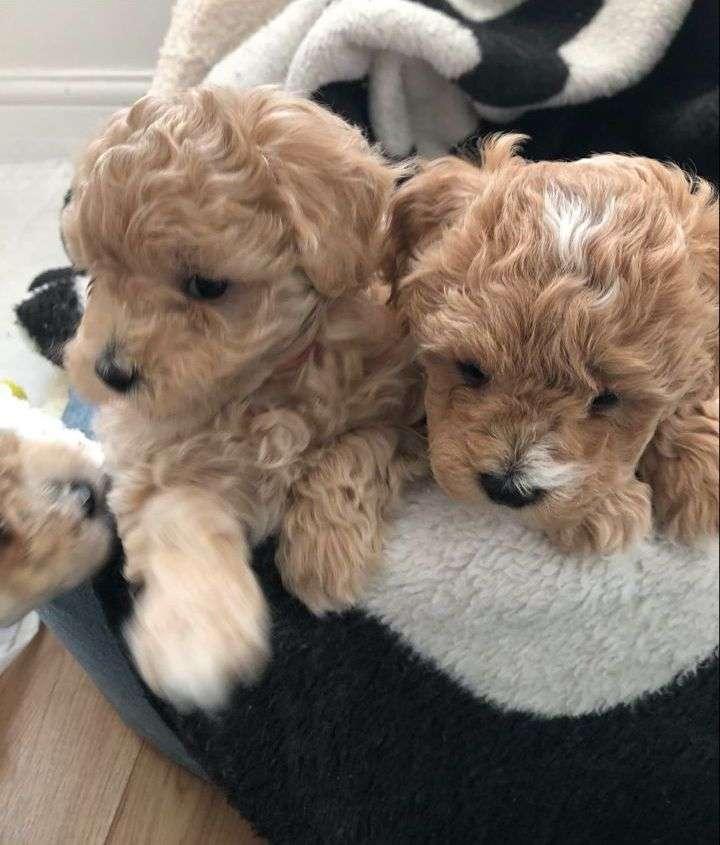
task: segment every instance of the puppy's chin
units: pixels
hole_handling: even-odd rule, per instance
[[[441,489],[453,500],[470,505],[480,505],[489,504],[488,496],[484,495],[477,482],[477,474],[468,468],[445,464],[434,456],[431,449],[430,459],[433,475]]]

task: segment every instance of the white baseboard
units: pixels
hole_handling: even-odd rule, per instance
[[[0,161],[22,161],[73,156],[96,127],[117,109],[132,102],[144,94],[150,86],[152,70],[131,70],[101,69],[48,71],[31,69],[14,71],[0,71]]]

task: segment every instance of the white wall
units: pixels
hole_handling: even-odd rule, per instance
[[[94,127],[115,109],[140,97],[148,87],[159,47],[168,25],[173,0],[0,0],[0,160],[28,160],[72,155]]]
[[[157,49],[167,27],[172,0],[0,0],[0,70],[32,67],[61,69],[68,68],[124,68],[146,70],[154,66]]]

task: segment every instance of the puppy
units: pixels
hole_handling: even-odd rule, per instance
[[[141,675],[156,692],[183,707],[215,708],[224,702],[232,679],[254,680],[268,657],[268,609],[251,566],[251,548],[268,535],[279,534],[277,562],[284,584],[316,614],[347,608],[355,602],[379,560],[383,527],[404,481],[422,468],[423,442],[414,429],[424,412],[411,341],[402,334],[396,315],[368,291],[377,266],[394,175],[356,130],[313,103],[272,90],[195,89],[171,99],[146,98],[116,116],[82,156],[62,223],[64,239],[76,265],[86,268],[92,280],[85,315],[65,358],[70,376],[85,397],[102,406],[96,426],[113,480],[111,500],[126,554],[126,577],[142,586],[126,636]]]
[[[104,506],[105,486],[101,453],[97,445],[14,396],[0,384],[0,563],[0,627],[11,626],[31,610],[86,579],[107,560],[112,544],[112,529]]]
[[[471,502],[486,499],[512,509],[543,530],[565,551],[612,552],[649,533],[652,507],[660,529],[687,542],[718,532],[718,202],[710,185],[650,159],[605,154],[572,163],[528,163],[514,153],[521,136],[491,138],[484,148],[480,165],[449,156],[430,163],[400,189],[393,202],[384,270],[395,286],[395,299],[419,345],[426,372],[426,402],[431,462],[436,478],[449,495]]]

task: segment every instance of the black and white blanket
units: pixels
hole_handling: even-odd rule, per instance
[[[534,139],[528,150],[530,157],[571,158],[598,151],[634,152],[674,160],[717,181],[717,44],[718,3],[708,0],[480,0],[293,0],[270,22],[222,60],[208,75],[208,81],[245,86],[272,83],[317,97],[366,130],[390,155],[401,158],[415,152],[427,157],[443,154],[476,135],[503,129],[527,131]]]
[[[273,661],[259,685],[237,690],[229,707],[221,716],[182,715],[149,697],[183,745],[243,815],[274,843],[344,845],[437,845],[483,843],[490,845],[611,845],[709,845],[718,839],[717,658],[711,651],[671,678],[674,647],[682,640],[681,652],[699,644],[692,633],[710,620],[712,600],[700,601],[698,614],[686,604],[672,608],[672,594],[685,593],[686,578],[704,570],[666,560],[656,572],[671,589],[646,592],[653,574],[627,571],[618,578],[561,570],[557,561],[535,562],[525,574],[510,541],[486,546],[487,556],[479,552],[475,536],[475,555],[462,555],[451,539],[440,559],[437,535],[424,550],[406,548],[405,558],[416,571],[400,565],[383,595],[379,586],[363,609],[318,621],[281,588],[270,544],[256,551],[255,565],[273,613]],[[126,586],[114,568],[95,581],[95,589],[117,633],[129,608]],[[423,492],[412,506],[423,508],[427,540],[448,517],[447,509],[428,514]],[[446,541],[458,525],[457,514],[440,534]],[[709,569],[705,569],[704,588],[718,590]]]

